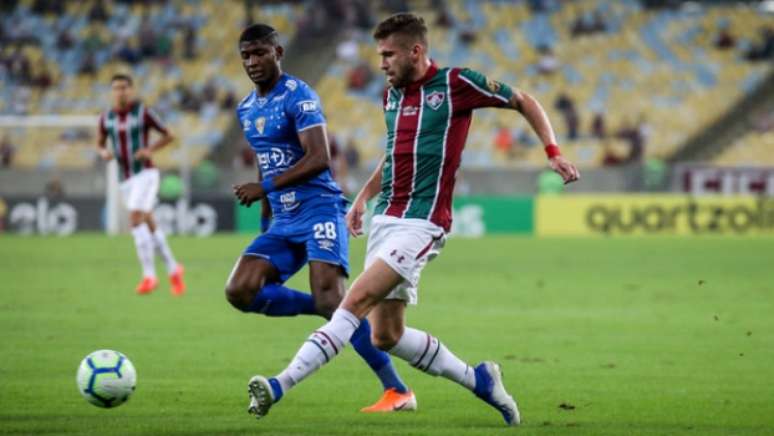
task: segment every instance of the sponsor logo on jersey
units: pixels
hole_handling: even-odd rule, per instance
[[[417,115],[418,111],[418,108],[414,106],[406,106],[403,108],[402,115],[405,116],[413,116]]]
[[[266,121],[265,117],[260,117],[255,120],[255,126],[259,134],[263,134]]]
[[[296,191],[292,191],[281,194],[280,201],[282,205],[283,211],[287,212],[293,210],[299,206],[300,204],[296,202]]]
[[[280,168],[292,165],[294,155],[289,151],[286,152],[281,149],[273,146],[268,152],[257,153],[258,161],[261,168],[268,170],[270,165],[276,168]]]
[[[398,106],[398,104],[396,101],[392,100],[389,100],[385,106],[384,110],[388,112],[397,110]]]
[[[285,86],[291,91],[295,91],[293,90],[297,89],[298,85],[297,81],[291,79],[286,81]]]
[[[312,100],[305,100],[307,101],[302,101],[297,104],[302,112],[317,112],[318,110],[318,106],[316,101]]]
[[[434,91],[426,96],[426,102],[431,109],[436,110],[442,105],[445,99],[445,93],[438,91]]]
[[[248,131],[250,127],[250,123],[251,124],[249,120],[243,120],[243,129],[244,131]]]

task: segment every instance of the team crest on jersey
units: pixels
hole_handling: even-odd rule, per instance
[[[493,93],[497,93],[500,89],[501,86],[500,83],[491,79],[487,79],[486,85],[487,89]]]
[[[426,96],[426,103],[431,109],[436,110],[442,105],[445,99],[445,93],[438,91],[434,91]]]
[[[265,117],[260,117],[255,120],[255,126],[259,134],[263,135],[266,120]]]

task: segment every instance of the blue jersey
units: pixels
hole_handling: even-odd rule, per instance
[[[300,144],[298,133],[316,126],[324,126],[325,122],[319,98],[313,89],[304,82],[292,76],[283,73],[273,89],[262,97],[254,90],[241,101],[237,108],[237,115],[242,126],[245,137],[256,155],[259,169],[264,179],[276,177],[297,163],[304,156],[304,151]],[[295,217],[309,212],[309,208],[322,203],[335,203],[340,204],[343,199],[342,192],[334,181],[330,169],[326,170],[301,184],[291,186],[272,192],[268,196],[275,219],[281,220]]]

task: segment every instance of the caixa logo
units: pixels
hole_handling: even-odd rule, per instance
[[[164,203],[160,204],[155,208],[154,213],[158,225],[168,234],[176,234],[181,235],[186,234],[198,236],[208,236],[212,234],[216,231],[218,222],[218,215],[215,209],[210,205],[203,203],[197,203],[192,208],[186,200],[181,199],[173,204],[168,204]]]
[[[41,235],[52,234],[60,236],[65,236],[73,233],[77,230],[78,222],[78,214],[75,208],[71,205],[65,202],[60,202],[56,204],[52,204],[45,198],[39,198],[34,203],[30,202],[22,202],[15,205],[11,208],[9,216],[9,222],[10,228],[14,229],[17,233],[27,235],[36,233]]]

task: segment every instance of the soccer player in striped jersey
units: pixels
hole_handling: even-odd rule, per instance
[[[242,204],[248,205],[259,200],[273,212],[273,222],[242,253],[228,279],[225,291],[227,300],[240,311],[274,317],[314,315],[329,319],[343,297],[349,269],[348,256],[348,234],[345,222],[346,202],[339,187],[332,178],[325,117],[317,94],[308,84],[282,71],[280,63],[284,50],[278,42],[278,34],[272,27],[264,24],[253,24],[245,29],[240,37],[239,50],[246,74],[254,84],[254,89],[239,104],[236,111],[246,139],[256,154],[259,183],[244,183],[234,187],[235,194]],[[370,326],[364,321],[348,340],[382,383],[384,390],[381,399],[362,412],[387,412],[416,409],[416,399],[398,375],[387,353],[374,347],[370,339]],[[287,287],[284,283],[308,263],[311,294]],[[251,382],[249,389],[251,401],[248,411],[255,414],[254,386]]]
[[[148,294],[158,286],[154,262],[154,252],[157,250],[165,262],[171,285],[172,295],[182,295],[185,290],[183,265],[177,263],[161,229],[156,226],[152,212],[157,200],[160,174],[158,169],[153,166],[152,154],[173,141],[174,137],[153,110],[134,98],[133,79],[127,74],[115,74],[111,80],[111,90],[113,107],[101,114],[99,120],[97,146],[100,156],[105,160],[116,158],[119,170],[121,196],[130,214],[130,223],[137,253],[142,269],[143,277],[135,290],[140,294]],[[149,141],[151,129],[162,135],[154,142]],[[111,139],[111,148],[107,147],[107,138]]]
[[[329,322],[314,332],[302,346],[287,368],[275,377],[268,379],[260,375],[252,378],[259,390],[257,409],[261,416],[291,388],[337,355],[354,331],[368,316],[373,328],[372,339],[376,345],[428,374],[445,377],[461,385],[501,413],[507,425],[519,425],[520,416],[515,400],[504,388],[500,368],[495,362],[487,361],[473,367],[456,356],[436,338],[428,333],[405,326],[405,307],[417,303],[417,288],[422,268],[440,252],[451,226],[452,198],[455,178],[474,109],[488,107],[506,108],[517,111],[524,116],[545,146],[551,168],[560,174],[567,184],[579,179],[578,169],[560,154],[552,127],[541,105],[527,94],[469,69],[437,67],[428,56],[427,29],[422,18],[404,12],[390,17],[378,25],[374,33],[383,70],[390,85],[384,95],[384,113],[387,129],[387,146],[384,158],[358,195],[347,216],[348,229],[353,236],[360,234],[367,200],[379,194],[377,206],[369,234],[364,272],[356,279]]]

